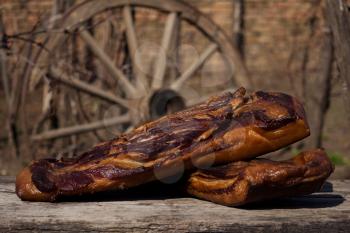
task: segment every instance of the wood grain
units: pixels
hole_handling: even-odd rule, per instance
[[[347,232],[350,226],[350,180],[340,181],[334,181],[325,185],[323,192],[304,197],[283,199],[253,205],[242,208],[230,208],[180,195],[168,196],[158,196],[132,195],[128,197],[114,197],[109,193],[107,199],[101,196],[85,201],[70,201],[59,203],[44,203],[22,202],[14,193],[14,177],[0,177],[0,232],[106,232],[194,232],[281,232]]]

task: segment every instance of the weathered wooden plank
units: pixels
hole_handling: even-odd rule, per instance
[[[226,232],[315,232],[319,233],[326,232],[348,232],[350,225],[350,180],[342,181],[334,181],[326,186],[325,192],[303,197],[283,199],[267,202],[257,205],[253,205],[242,208],[234,208],[226,207],[184,196],[175,195],[155,196],[135,194],[124,196],[109,193],[106,197],[99,196],[85,201],[69,201],[58,203],[33,203],[20,201],[14,192],[14,178],[0,177],[0,232],[31,232],[35,231],[60,232],[138,232],[143,231],[162,232],[215,231]]]

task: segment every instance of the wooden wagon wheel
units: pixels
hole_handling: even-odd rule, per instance
[[[226,85],[225,89],[240,85],[247,87],[251,86],[246,69],[238,53],[224,32],[206,16],[182,1],[168,0],[100,0],[98,1],[86,1],[71,8],[59,19],[55,21],[55,26],[49,33],[46,46],[47,50],[43,51],[37,62],[39,67],[47,71],[45,79],[50,81],[51,88],[62,86],[70,87],[71,92],[65,92],[66,88],[61,88],[59,92],[65,96],[78,95],[77,99],[85,99],[85,104],[79,103],[88,111],[95,111],[87,122],[45,130],[36,130],[32,137],[33,141],[51,140],[108,128],[117,125],[122,125],[121,131],[128,129],[141,123],[200,101],[204,97],[199,95],[197,99],[190,99],[182,93],[187,82],[192,82],[215,53],[220,57],[230,72],[232,82]],[[140,39],[137,33],[138,11],[143,11],[143,16],[156,12],[160,16],[154,21],[164,22],[165,26],[161,33],[159,54],[155,57],[153,66],[154,70],[145,71],[140,63]],[[206,43],[193,61],[180,73],[170,75],[169,60],[172,56],[176,56],[176,45],[181,37],[181,25],[186,23],[186,28],[190,28],[205,39]],[[127,51],[123,58],[125,63],[120,64],[114,56],[117,52],[111,51],[102,45],[99,36],[99,27],[105,27],[109,24],[108,31],[123,30],[125,37],[125,47]],[[88,56],[92,57],[95,65],[91,75],[86,75],[86,67],[81,69],[81,58],[68,55],[73,40],[80,51],[88,51]],[[91,96],[113,105],[117,110],[114,116],[108,117],[97,114],[100,109],[91,107],[97,101],[89,99]],[[126,73],[121,66],[125,64],[126,59],[131,67]],[[65,117],[72,114],[72,110],[63,109]],[[32,82],[37,83],[38,75],[37,72],[32,78]],[[120,19],[116,20],[116,15],[120,15]],[[85,97],[80,97],[83,92]],[[96,75],[101,77],[91,77]],[[72,102],[77,103],[76,99]]]

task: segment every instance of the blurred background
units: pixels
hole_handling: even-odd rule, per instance
[[[324,147],[337,167],[334,178],[350,178],[350,123],[348,89],[344,80],[340,79],[339,70],[335,61],[334,40],[328,23],[324,0],[193,0],[179,1],[173,0],[91,1],[71,0],[0,0],[0,34],[1,38],[0,59],[0,175],[14,175],[32,160],[44,157],[72,157],[101,141],[111,139],[121,133],[130,131],[137,125],[200,102],[212,95],[244,86],[249,90],[280,91],[296,96],[305,104],[312,135],[305,140],[266,156],[275,159],[288,158],[307,148]]]

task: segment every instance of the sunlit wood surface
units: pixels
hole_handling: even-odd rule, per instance
[[[160,195],[135,193],[128,195],[110,194],[96,196],[88,199],[78,199],[57,203],[40,203],[22,202],[15,194],[14,177],[0,177],[0,232],[95,232],[178,232],[296,232],[347,232],[350,228],[350,180],[326,182],[322,192],[303,197],[283,199],[266,202],[241,208],[231,208],[196,199],[173,192]]]

